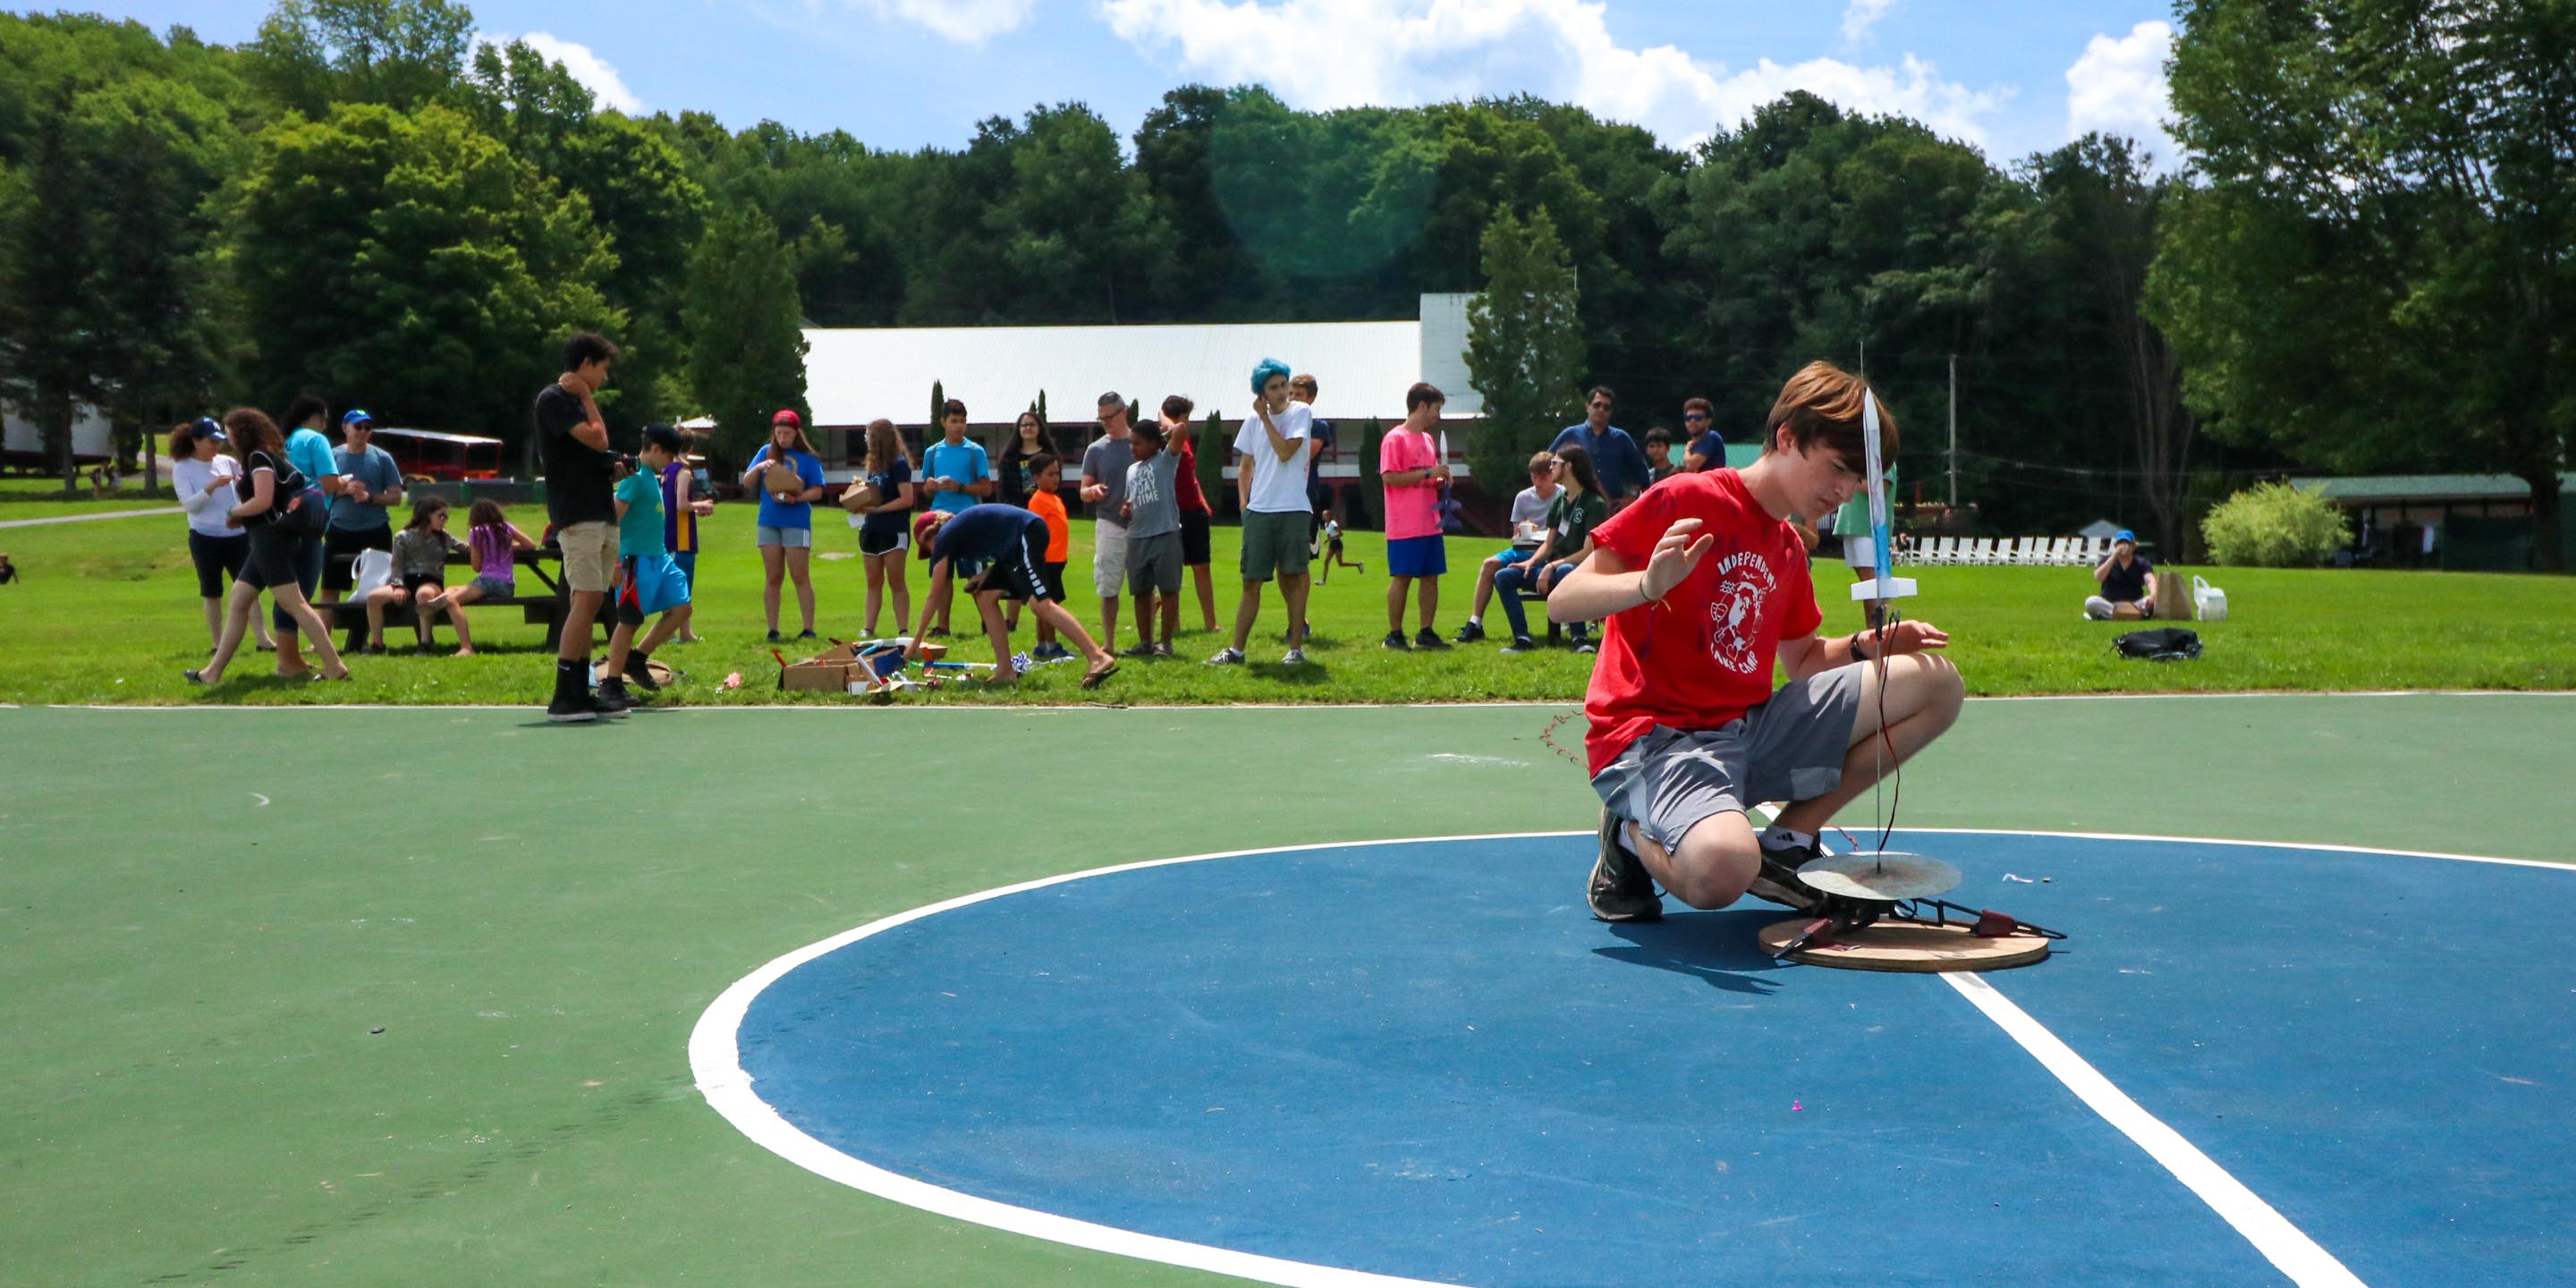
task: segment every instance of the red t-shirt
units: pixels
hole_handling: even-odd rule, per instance
[[[1206,515],[1212,512],[1203,492],[1197,474],[1194,444],[1189,436],[1175,433],[1171,437],[1177,442],[1176,497],[1178,509],[1183,513]]]
[[[1719,470],[1670,476],[1595,529],[1592,538],[1633,572],[1645,569],[1654,548],[1674,522],[1694,517],[1715,541],[1689,576],[1658,602],[1619,612],[1609,619],[1585,702],[1589,771],[1596,775],[1654,724],[1688,732],[1721,728],[1772,695],[1778,641],[1812,634],[1821,624],[1803,543],[1789,523],[1771,518],[1746,489],[1737,470]]]

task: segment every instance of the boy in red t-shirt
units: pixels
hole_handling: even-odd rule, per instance
[[[1588,770],[1605,807],[1587,902],[1605,922],[1653,920],[1662,914],[1655,882],[1693,908],[1720,909],[1748,892],[1802,911],[1819,902],[1795,871],[1821,852],[1815,833],[1888,766],[1910,758],[1956,720],[1964,686],[1951,662],[1927,652],[1945,647],[1948,636],[1923,621],[1826,641],[1815,634],[1821,622],[1803,545],[1789,517],[1830,513],[1864,483],[1863,380],[1818,361],[1788,380],[1767,419],[1763,455],[1751,466],[1668,477],[1594,531],[1595,554],[1560,582],[1546,603],[1560,623],[1610,619],[1586,698]],[[1791,802],[1758,837],[1744,811],[1771,799]],[[1895,455],[1897,425],[1881,404],[1882,460]],[[1788,674],[1787,684],[1773,690],[1775,660]]]

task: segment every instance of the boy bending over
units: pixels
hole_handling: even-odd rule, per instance
[[[997,658],[992,680],[1005,683],[1017,679],[1002,604],[1006,600],[1028,603],[1040,622],[1052,627],[1060,638],[1071,641],[1090,665],[1079,687],[1093,689],[1118,670],[1116,662],[1053,597],[1041,573],[1051,535],[1046,517],[1008,504],[979,504],[960,511],[939,527],[936,535],[934,589],[943,597],[952,591],[954,580],[965,580]],[[921,662],[926,652],[918,638],[908,653],[911,661]]]
[[[1547,599],[1550,617],[1562,622],[1610,619],[1586,698],[1588,770],[1602,801],[1600,852],[1586,892],[1595,916],[1611,922],[1655,920],[1662,910],[1655,883],[1695,909],[1723,908],[1748,893],[1804,912],[1820,902],[1795,871],[1820,853],[1816,832],[1888,766],[1908,760],[1955,721],[1964,692],[1959,674],[1937,651],[1949,638],[1930,624],[1908,620],[1881,631],[1824,640],[1804,547],[1789,516],[1830,513],[1863,484],[1863,380],[1817,361],[1788,380],[1767,419],[1763,454],[1752,466],[1671,477],[1594,530],[1595,553]],[[1746,815],[1749,805],[1774,800],[1791,802],[1758,837]],[[1881,404],[1882,459],[1896,453],[1897,424]],[[1775,661],[1788,672],[1786,685],[1772,689]]]

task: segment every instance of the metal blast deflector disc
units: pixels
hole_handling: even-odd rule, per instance
[[[1918,854],[1902,852],[1857,852],[1821,857],[1798,868],[1798,877],[1820,893],[1874,901],[1895,901],[1935,897],[1956,888],[1963,879],[1961,872],[1947,863]]]

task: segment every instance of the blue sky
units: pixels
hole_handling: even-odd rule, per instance
[[[1129,133],[1166,88],[1179,84],[1264,82],[1297,107],[1417,103],[1485,93],[1529,92],[1644,125],[1678,147],[1791,88],[1806,88],[1855,109],[1905,112],[2009,160],[2097,128],[2147,137],[2161,157],[2167,6],[2154,0],[1988,0],[1837,0],[1803,5],[1726,0],[480,0],[472,6],[481,30],[545,47],[610,101],[640,111],[706,110],[733,128],[772,118],[807,133],[841,127],[875,147],[960,146],[983,116],[1019,114],[1038,102],[1082,100]],[[208,40],[231,43],[252,37],[267,0],[93,0],[96,10],[161,28],[183,21]]]

